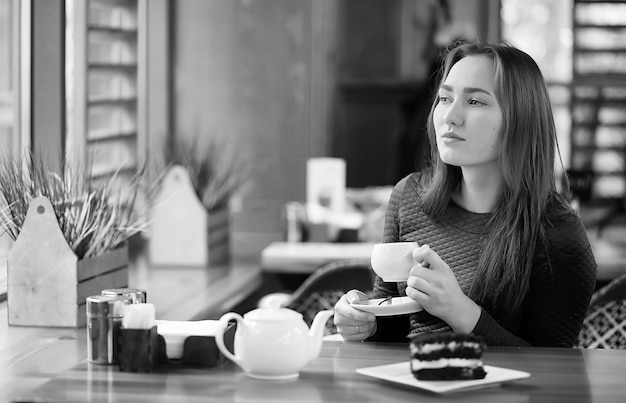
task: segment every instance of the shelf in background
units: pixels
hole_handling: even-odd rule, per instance
[[[573,80],[570,87],[571,134],[570,171],[588,172],[588,181],[585,193],[592,203],[602,199],[626,200],[626,116],[622,113],[626,106],[626,41],[623,36],[626,29],[626,0],[599,1],[574,0],[572,17],[573,35]]]

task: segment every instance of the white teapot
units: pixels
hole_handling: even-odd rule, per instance
[[[216,344],[223,355],[237,364],[249,376],[254,378],[274,380],[295,378],[299,375],[299,371],[310,361],[318,356],[321,348],[325,325],[326,321],[334,314],[333,310],[320,311],[315,317],[309,330],[300,313],[286,308],[258,308],[247,313],[242,316],[234,312],[226,313],[220,318],[215,336]],[[234,340],[234,353],[229,352],[223,341],[224,332],[230,320],[235,320],[237,324]]]

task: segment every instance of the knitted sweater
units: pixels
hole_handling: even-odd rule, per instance
[[[595,286],[596,264],[583,224],[575,212],[551,216],[550,225],[546,230],[547,252],[535,253],[528,292],[520,309],[514,312],[507,309],[499,310],[509,314],[505,317],[497,317],[494,312],[489,312],[480,301],[476,301],[481,307],[481,315],[472,333],[483,336],[489,345],[500,346],[538,346],[573,347],[579,332]],[[434,221],[419,208],[418,174],[414,173],[406,177],[395,186],[390,199],[385,222],[384,242],[416,241],[420,244],[428,244],[450,267],[464,293],[468,293],[475,275],[480,251],[483,247],[491,214],[480,214],[468,212],[451,201],[443,216]],[[451,330],[446,323],[424,310],[413,314],[393,317],[378,317],[377,332],[369,339],[380,341],[404,341],[424,332]],[[372,297],[405,296],[406,283],[385,283],[378,277],[375,282]]]

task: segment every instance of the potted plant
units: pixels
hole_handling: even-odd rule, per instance
[[[154,178],[150,181],[159,185],[149,198],[150,211],[149,250],[150,259],[153,264],[180,265],[214,265],[226,263],[230,257],[230,212],[231,202],[235,194],[240,191],[248,176],[248,170],[245,158],[241,152],[235,152],[223,138],[191,136],[177,136],[165,146],[162,159],[152,159],[151,174],[146,176]]]
[[[0,226],[13,241],[7,260],[8,280],[7,294],[10,325],[79,327],[85,324],[85,300],[87,296],[99,293],[104,289],[128,286],[128,253],[126,240],[146,227],[145,219],[134,212],[134,196],[126,197],[121,189],[115,186],[115,174],[98,186],[92,185],[88,174],[66,166],[61,174],[50,172],[43,160],[29,155],[18,157],[4,156],[0,164],[0,194],[3,206],[0,212]],[[129,190],[128,195],[137,194]]]

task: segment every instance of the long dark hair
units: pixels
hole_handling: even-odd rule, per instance
[[[452,66],[464,57],[472,55],[485,55],[493,60],[495,83],[495,94],[503,112],[503,121],[498,161],[503,177],[503,187],[494,207],[483,249],[480,254],[476,276],[469,293],[472,298],[490,305],[492,310],[499,312],[500,307],[510,312],[519,308],[528,291],[530,274],[536,249],[541,248],[544,242],[547,207],[552,201],[565,205],[564,199],[557,197],[554,165],[557,148],[557,136],[548,91],[541,71],[532,58],[522,51],[508,44],[491,45],[478,43],[463,43],[450,49],[445,58],[440,83],[444,82]],[[461,167],[449,165],[441,161],[437,148],[433,120],[433,111],[439,100],[435,99],[428,118],[428,134],[432,145],[431,156],[433,163],[430,181],[423,191],[421,201],[425,212],[434,217],[440,216],[446,210],[451,194],[462,180]]]

